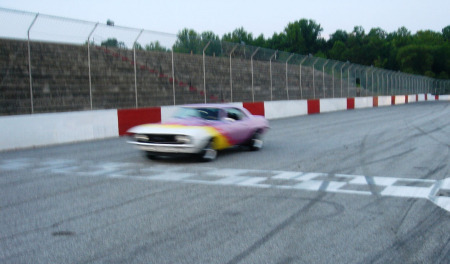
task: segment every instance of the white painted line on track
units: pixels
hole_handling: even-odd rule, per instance
[[[450,213],[450,178],[439,180],[370,176],[308,172],[282,171],[234,169],[229,168],[187,167],[178,167],[162,165],[144,166],[133,163],[110,162],[106,163],[95,163],[91,161],[20,158],[0,161],[0,177],[3,172],[23,170],[35,171],[40,173],[59,174],[74,176],[103,177],[133,180],[178,182],[213,185],[222,185],[248,187],[314,191],[361,195],[372,195],[407,198],[427,199]]]

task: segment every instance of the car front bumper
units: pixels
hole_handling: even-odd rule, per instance
[[[143,151],[164,154],[164,153],[171,154],[193,154],[200,153],[202,150],[202,145],[192,145],[184,144],[180,145],[168,144],[143,143],[134,141],[128,141],[128,143],[132,144],[137,148]]]

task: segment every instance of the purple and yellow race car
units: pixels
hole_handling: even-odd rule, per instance
[[[263,144],[263,135],[269,129],[268,121],[262,116],[255,116],[242,107],[231,104],[204,104],[200,105],[191,105],[181,106],[170,121],[159,124],[146,124],[137,126],[128,130],[130,137],[129,143],[133,144],[146,153],[147,157],[152,159],[161,156],[171,156],[177,154],[191,154],[196,155],[204,161],[211,161],[217,158],[217,151],[238,145],[247,146],[252,150],[258,150],[262,148]]]

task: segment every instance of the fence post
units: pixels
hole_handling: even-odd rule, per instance
[[[374,94],[374,87],[373,72],[374,74],[373,64],[371,67],[372,72],[371,70],[371,83],[372,83],[371,87],[372,93],[372,97]]]
[[[340,77],[341,89],[341,93],[340,97],[342,98],[343,94],[343,69],[346,65],[348,62],[347,60],[347,62],[343,64],[340,70],[340,74],[341,72]]]
[[[350,69],[351,69],[353,65],[350,65],[348,69],[348,85],[347,89],[348,87],[347,91],[348,89],[347,97],[350,97],[349,91],[350,89],[349,90],[350,85],[349,87],[350,83]]]
[[[318,57],[314,62],[312,66],[313,70],[313,99],[315,99],[316,98],[315,93],[315,65],[319,59]]]
[[[332,82],[333,86],[332,93],[332,95],[333,93],[332,98],[335,98],[335,83],[334,72],[334,68],[339,62],[337,61],[333,64],[332,69]]]
[[[28,46],[28,54],[29,72],[30,91],[31,110],[31,114],[35,113],[34,112],[33,94],[32,83],[32,75],[31,64],[31,60],[30,41],[30,31],[32,27],[36,21],[39,15],[39,13],[38,13],[30,25],[27,32],[28,40],[27,42]]]
[[[205,60],[205,51],[208,47],[210,45],[211,41],[210,40],[204,48],[203,51],[203,65],[204,81],[204,103],[206,103],[206,77]]]
[[[271,62],[274,56],[276,56],[277,52],[276,50],[275,53],[270,57],[269,62],[270,78],[270,88],[271,102],[273,99],[273,95],[272,80],[272,64]]]
[[[251,56],[251,66],[252,82],[252,102],[254,102],[254,80],[253,75],[254,77],[253,66],[253,58],[256,54],[260,48],[259,46]]]
[[[91,69],[90,52],[90,38],[92,34],[93,34],[97,27],[99,23],[96,23],[94,27],[88,36],[87,42],[88,52],[88,65],[89,83],[90,101],[90,108],[92,111],[93,107],[92,88],[91,73]]]
[[[365,71],[366,79],[365,85],[366,89],[365,88],[366,92],[366,98],[368,95],[368,76],[367,71],[368,73],[368,69],[369,68],[365,67]]]
[[[288,62],[294,55],[295,54],[291,54],[288,58],[286,62],[286,86],[287,100],[289,100],[289,96],[288,81]]]
[[[385,85],[386,89],[386,94],[387,96],[391,95],[389,92],[389,73],[386,69],[385,73],[386,71],[386,87]]]
[[[303,57],[303,61],[302,59],[299,65],[299,83],[300,89],[301,99],[303,99],[302,92],[302,65],[304,61],[309,57],[307,55],[304,59]]]
[[[233,48],[230,53],[230,98],[231,96],[230,101],[233,102],[233,76],[231,72],[231,56],[236,48],[240,45],[239,44],[235,44]]]
[[[175,86],[174,63],[174,51],[173,46],[171,51],[172,67],[172,78],[173,94],[173,102],[175,106],[176,104],[176,99]]]
[[[138,104],[137,87],[137,71],[136,66],[137,68],[136,57],[136,45],[137,41],[141,35],[143,31],[143,28],[139,33],[134,42],[133,43],[133,52],[134,70],[135,88],[135,94],[136,106],[134,107],[138,108]]]
[[[329,60],[327,60],[325,64],[324,64],[322,68],[323,72],[322,70],[323,74],[323,86],[324,98],[326,98],[325,85],[325,67],[329,62]]]

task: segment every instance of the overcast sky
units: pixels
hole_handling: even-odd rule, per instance
[[[371,1],[359,0],[300,0],[296,1],[280,0],[260,0],[256,1],[234,0],[223,1],[203,0],[101,0],[0,0],[0,7],[83,20],[87,21],[105,23],[109,19],[115,22],[115,25],[176,34],[183,28],[193,29],[199,33],[206,31],[212,31],[221,37],[237,28],[242,27],[256,37],[263,33],[266,39],[272,36],[274,32],[282,32],[289,22],[293,22],[303,18],[311,19],[323,27],[322,37],[326,38],[340,28],[350,33],[355,26],[362,26],[368,34],[371,28],[379,27],[390,33],[405,25],[413,34],[420,30],[431,30],[441,32],[442,28],[450,25],[450,0],[375,0]]]

